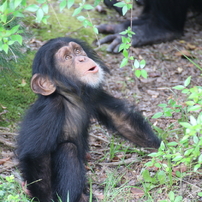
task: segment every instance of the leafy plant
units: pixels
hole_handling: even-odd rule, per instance
[[[15,202],[24,201],[24,202],[28,201],[25,196],[21,194],[18,192],[19,188],[19,185],[16,183],[13,175],[9,176],[6,176],[5,179],[1,178],[0,179],[0,201],[9,202]]]
[[[179,137],[176,141],[166,143],[162,141],[159,151],[148,155],[152,157],[151,161],[148,162],[144,165],[148,168],[150,167],[154,167],[158,170],[154,176],[149,173],[149,170],[145,169],[142,174],[144,180],[148,184],[149,180],[149,190],[154,188],[157,183],[157,177],[159,173],[163,173],[168,184],[171,189],[175,180],[172,175],[175,174],[177,179],[182,178],[187,175],[186,170],[190,169],[195,173],[201,167],[202,163],[202,156],[201,152],[202,146],[202,111],[201,113],[202,105],[202,89],[200,86],[196,86],[188,88],[192,77],[188,77],[185,81],[183,85],[173,87],[173,89],[181,90],[181,94],[182,93],[186,95],[186,100],[183,104],[178,101],[172,99],[168,101],[168,104],[164,104],[158,105],[163,108],[163,112],[159,112],[154,115],[153,118],[166,117],[170,117],[176,114],[180,114],[183,116],[179,116],[178,123],[181,129],[180,131],[185,134]],[[168,195],[171,202],[172,201],[181,201],[182,197],[180,196],[175,196],[174,192],[170,191]],[[173,169],[181,165],[185,168],[181,170],[177,169],[173,174]],[[186,113],[187,118],[182,115]],[[144,188],[145,187],[145,183],[143,183]],[[192,112],[192,114],[189,113]]]
[[[122,9],[122,14],[125,15],[128,11],[132,9],[132,1],[130,0],[126,0],[119,2],[115,4],[114,5],[114,6],[119,7],[123,8]]]

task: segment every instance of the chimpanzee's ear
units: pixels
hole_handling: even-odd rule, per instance
[[[55,92],[56,88],[55,84],[51,81],[48,77],[40,75],[41,74],[35,74],[32,76],[31,83],[31,87],[34,93],[39,94],[46,96],[47,96]]]

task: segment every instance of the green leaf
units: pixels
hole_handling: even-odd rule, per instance
[[[154,166],[158,168],[161,168],[162,166],[163,165],[159,163],[155,163]]]
[[[127,58],[123,58],[122,63],[121,61],[120,67],[123,67],[127,65],[128,63],[128,59]]]
[[[77,15],[81,12],[82,8],[83,7],[79,7],[75,9],[72,15],[72,16],[76,16]]]
[[[183,198],[182,196],[176,196],[175,201],[173,202],[181,202]]]
[[[186,128],[191,128],[192,127],[189,123],[185,122],[180,122],[180,126],[181,125]]]
[[[93,6],[89,4],[86,4],[82,7],[87,10],[91,10],[95,8]]]
[[[17,32],[20,26],[21,25],[15,25],[17,26],[12,27],[11,31],[10,29],[11,34],[13,34]]]
[[[189,106],[192,106],[196,103],[195,102],[191,101],[186,101],[188,102],[184,102]]]
[[[138,79],[140,77],[141,73],[141,71],[139,70],[135,70],[135,75]]]
[[[199,141],[199,140],[197,136],[196,135],[193,137],[193,141],[196,145]]]
[[[97,27],[93,26],[93,30],[97,35],[99,33]]]
[[[67,5],[67,1],[66,0],[62,0],[64,1],[60,2],[59,6],[60,8],[60,13]]]
[[[14,8],[16,8],[21,4],[22,0],[15,0],[14,3]]]
[[[37,22],[41,22],[42,18],[44,17],[44,13],[42,9],[40,7],[36,13],[36,20]]]
[[[191,78],[191,76],[189,76],[184,82],[184,86],[186,87],[190,84]]]
[[[179,161],[184,157],[180,155],[178,156],[176,156],[176,157],[171,160],[173,161]]]
[[[170,142],[166,145],[169,146],[176,146],[180,143],[174,142]]]
[[[22,17],[20,18],[25,17],[24,14],[23,14],[19,12],[13,12],[13,15],[16,17]]]
[[[67,8],[70,9],[74,3],[74,0],[67,0]]]
[[[2,47],[2,48],[5,52],[7,55],[8,53],[9,46],[7,44],[3,44]]]
[[[189,150],[185,151],[184,155],[187,156],[189,156],[193,151],[193,149],[187,149]]]
[[[166,182],[166,173],[164,171],[160,170],[157,174],[157,177],[160,183],[162,184]],[[155,166],[158,168],[161,168],[161,165],[159,165],[160,167]]]
[[[164,116],[167,117],[171,117],[172,116],[172,112],[168,111],[166,111],[165,113],[164,111]]]
[[[201,106],[199,105],[195,105],[195,106],[190,107],[189,106],[188,111],[196,111],[201,109]]]
[[[190,118],[190,122],[193,126],[197,124],[197,121],[194,116],[191,115]]]
[[[142,173],[142,175],[145,181],[148,182],[152,182],[153,180],[150,175],[150,174],[148,170],[144,170]]]
[[[124,48],[125,50],[125,44],[122,43],[119,47],[119,52],[123,50]]]
[[[9,39],[8,44],[10,47],[14,42],[15,44],[15,41],[10,40]]]
[[[32,12],[36,12],[39,8],[39,6],[35,4],[28,6],[25,10]]]
[[[146,70],[142,69],[141,72],[141,74],[143,78],[147,78],[148,77],[147,72]]]
[[[127,34],[127,30],[121,32],[118,34],[122,35],[126,35]]]
[[[128,51],[124,49],[123,52],[123,56],[126,58],[128,58],[129,53],[128,52]]]
[[[8,5],[7,0],[0,6],[0,10],[3,14],[4,12],[7,8]],[[1,0],[1,2],[2,2],[2,1]]]
[[[21,35],[12,35],[11,38],[13,41],[17,41],[21,46],[22,44],[23,39]]]
[[[38,3],[41,4],[45,3],[47,1],[45,0],[37,0]]]
[[[139,62],[136,58],[134,62],[134,67],[137,69],[140,67]]]
[[[172,88],[178,90],[183,90],[185,87],[183,85],[179,85]]]
[[[91,22],[90,21],[86,19],[86,20],[83,21],[83,26],[85,27],[89,26],[93,26]]]
[[[126,4],[123,2],[119,2],[115,4],[114,5],[114,6],[119,7],[124,7]]]
[[[198,162],[201,163],[202,163],[202,154],[201,154],[198,159]]]
[[[101,0],[94,0],[94,7],[95,7],[100,4]]]
[[[185,89],[181,91],[182,93],[186,94],[190,93],[190,90],[189,89]]]
[[[49,8],[48,4],[43,4],[42,9],[44,12],[44,13],[48,14]]]
[[[159,104],[158,106],[163,108],[167,107],[167,104]]]
[[[128,9],[126,4],[122,9],[122,12],[123,16],[127,13]]]
[[[42,22],[45,24],[47,24],[47,21],[50,16],[45,16],[42,18]]]
[[[1,18],[1,21],[4,23],[8,22],[7,21],[7,15],[3,15]]]
[[[82,22],[83,21],[87,19],[83,16],[78,16],[77,19]]]
[[[158,118],[162,116],[164,114],[161,112],[159,112],[155,114],[151,117],[154,118]]]
[[[140,68],[144,68],[146,64],[146,61],[144,60],[142,60],[139,62]]]

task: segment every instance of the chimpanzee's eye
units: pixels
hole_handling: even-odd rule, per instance
[[[78,48],[77,48],[73,51],[75,51],[75,54],[80,54],[81,52],[82,51]]]
[[[69,55],[66,55],[65,58],[65,60],[69,60],[73,58]]]

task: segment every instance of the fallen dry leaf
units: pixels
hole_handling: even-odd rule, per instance
[[[0,160],[0,165],[4,164],[6,161],[10,160],[10,157],[7,158],[1,159]]]
[[[194,50],[198,48],[195,46],[195,45],[188,43],[185,48],[189,50]]]
[[[144,195],[144,191],[141,189],[133,187],[132,189],[131,187],[131,193],[135,195],[133,196],[137,199],[143,196]]]
[[[181,58],[186,58],[186,56],[189,57],[194,58],[194,56],[187,50],[182,50],[175,53],[176,57],[177,56],[183,57]]]

